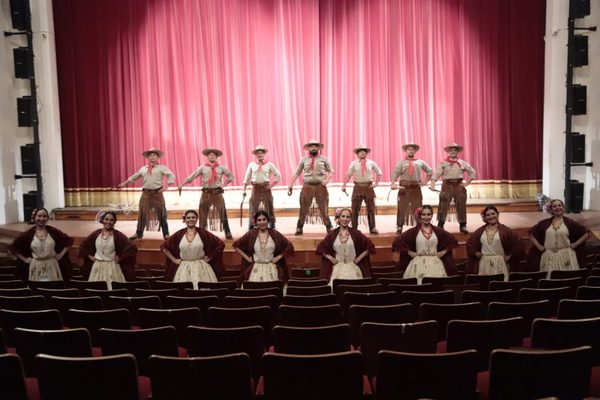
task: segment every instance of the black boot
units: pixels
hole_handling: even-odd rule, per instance
[[[467,228],[466,227],[466,223],[460,223],[460,232],[464,234],[468,234],[469,232]]]
[[[443,229],[444,227],[445,222],[443,221],[439,221],[438,223],[438,227]]]

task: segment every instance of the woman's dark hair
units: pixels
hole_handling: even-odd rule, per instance
[[[182,218],[185,223],[185,217],[186,217],[188,213],[193,213],[198,219],[199,215],[198,212],[194,210],[191,209],[187,210],[186,210],[183,215],[183,218]]]
[[[108,216],[109,214],[113,216],[115,223],[117,222],[117,214],[113,211],[106,211],[104,212],[103,212],[99,221],[101,223],[103,223],[103,221],[107,214]]]
[[[485,207],[482,212],[482,214],[484,217],[488,210],[494,210],[498,215],[499,213],[499,212],[495,205],[489,205]]]
[[[32,211],[30,219],[31,222],[34,222],[37,215],[40,211],[45,211],[49,217],[50,215],[47,209],[45,208],[37,208]]]
[[[256,222],[259,216],[263,216],[267,219],[267,223],[271,221],[271,218],[267,212],[263,210],[258,210],[253,216],[253,223],[257,223]]]

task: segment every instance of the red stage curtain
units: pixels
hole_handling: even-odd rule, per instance
[[[444,157],[443,146],[453,140],[466,146],[463,157],[478,169],[480,179],[541,179],[542,136],[544,0],[179,0],[53,0],[54,10],[66,188],[112,187],[142,166],[141,152],[150,146],[162,148],[166,153],[163,161],[182,180],[203,161],[201,149],[213,145],[225,151],[221,163],[230,167],[240,185],[254,145],[263,144],[271,149],[267,157],[279,166],[286,184],[303,153],[302,144],[314,137],[322,140],[337,172],[334,181],[341,181],[358,143],[371,145],[374,158],[384,170],[384,180],[389,180],[394,163],[402,157],[400,146],[410,140],[422,144],[420,156],[434,167]]]

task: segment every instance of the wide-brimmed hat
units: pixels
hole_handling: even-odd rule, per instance
[[[356,155],[360,150],[364,150],[368,153],[372,152],[371,151],[371,149],[365,145],[361,144],[354,148],[353,151]]]
[[[214,148],[205,148],[202,152],[202,153],[204,156],[208,156],[209,153],[213,153],[218,157],[222,156],[223,152],[221,150]]]
[[[418,144],[412,143],[407,143],[402,146],[402,150],[406,152],[408,147],[414,147],[415,151],[419,151],[420,147]]]
[[[159,158],[163,156],[163,151],[159,149],[151,147],[152,148],[150,148],[142,153],[142,154],[144,158],[148,158],[148,156],[150,153],[154,153],[158,155]]]
[[[452,148],[456,148],[458,152],[461,152],[463,150],[463,146],[460,145],[454,142],[444,147],[444,151],[449,152],[450,149]]]
[[[266,153],[269,151],[262,145],[258,145],[252,150],[252,154],[257,155],[255,154],[259,151],[263,151],[262,152]]]
[[[324,144],[315,139],[313,139],[311,140],[303,146],[305,150],[308,150],[311,145],[317,145],[319,148],[319,150],[323,149],[324,145]]]

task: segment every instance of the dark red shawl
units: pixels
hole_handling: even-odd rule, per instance
[[[31,244],[35,234],[36,228],[35,226],[20,234],[12,243],[9,247],[10,251],[15,254],[18,253],[27,258],[32,257]],[[58,254],[66,247],[70,247],[73,243],[73,239],[58,229],[48,225],[46,225],[47,232],[55,242],[54,250]],[[58,263],[64,280],[70,280],[72,267],[68,252],[58,261]],[[17,276],[24,281],[28,281],[29,269],[29,265],[18,259],[17,260],[18,271]]]
[[[349,233],[354,243],[355,251],[357,256],[367,250],[369,255],[365,256],[358,265],[364,278],[371,277],[370,255],[376,253],[375,247],[370,239],[365,236],[361,231],[355,228],[349,227],[348,228]],[[322,241],[317,245],[316,254],[320,256],[328,255],[335,256],[335,252],[333,248],[334,242],[338,235],[340,228],[338,227],[328,233]],[[322,257],[321,261],[320,278],[330,280],[333,268],[333,264],[326,258]]]
[[[523,255],[523,249],[519,242],[519,236],[511,229],[505,225],[501,224],[498,224],[498,230],[501,242],[505,255],[511,255],[510,260],[508,262],[509,272],[520,272],[520,260]],[[465,273],[472,274],[479,274],[479,264],[480,260],[475,256],[475,252],[481,252],[482,247],[481,238],[485,231],[486,225],[483,225],[474,232],[469,238],[466,243],[467,257],[467,263]]]
[[[196,231],[203,243],[205,253],[210,259],[210,264],[217,276],[223,275],[223,252],[225,245],[223,241],[210,232],[202,228],[196,227]],[[183,228],[172,235],[160,246],[162,250],[167,249],[176,259],[180,259],[180,254],[179,245],[186,233],[187,228]],[[167,256],[166,261],[165,279],[172,281],[177,271],[178,265],[174,263],[173,264]]]
[[[447,252],[441,259],[448,276],[456,275],[457,271],[454,264],[454,260],[452,250],[458,246],[458,243],[454,236],[441,228],[431,225],[438,240],[437,252],[447,250]],[[408,250],[416,252],[416,239],[420,229],[420,224],[403,233],[394,240],[391,251],[400,253],[400,266],[404,271],[412,259],[408,254]]]
[[[119,264],[127,281],[135,280],[135,256],[137,252],[137,246],[131,241],[121,232],[113,229],[113,234],[115,245],[116,254],[119,258]],[[93,263],[89,258],[89,256],[94,256],[96,252],[96,242],[97,238],[101,233],[103,229],[98,229],[92,233],[80,243],[79,257],[83,259],[83,265],[82,274],[88,279]]]
[[[578,240],[584,235],[591,232],[583,225],[567,217],[563,217],[563,221],[569,232],[569,240],[572,243]],[[550,217],[539,222],[528,231],[529,235],[533,236],[543,247],[544,245],[546,232],[552,223],[553,217]],[[540,269],[541,253],[536,246],[532,246],[528,254],[529,268],[536,271]],[[585,268],[585,245],[582,245],[573,250],[575,250],[580,268]]]
[[[269,235],[273,240],[275,244],[274,256],[283,255],[283,257],[276,263],[279,279],[287,283],[288,274],[285,257],[294,255],[294,246],[286,237],[276,230],[268,228]],[[233,247],[239,249],[249,256],[252,257],[254,253],[254,248],[258,235],[259,230],[255,228],[249,231],[233,243]],[[240,276],[241,281],[248,279],[254,266],[254,262],[249,262],[242,258],[242,270]]]

